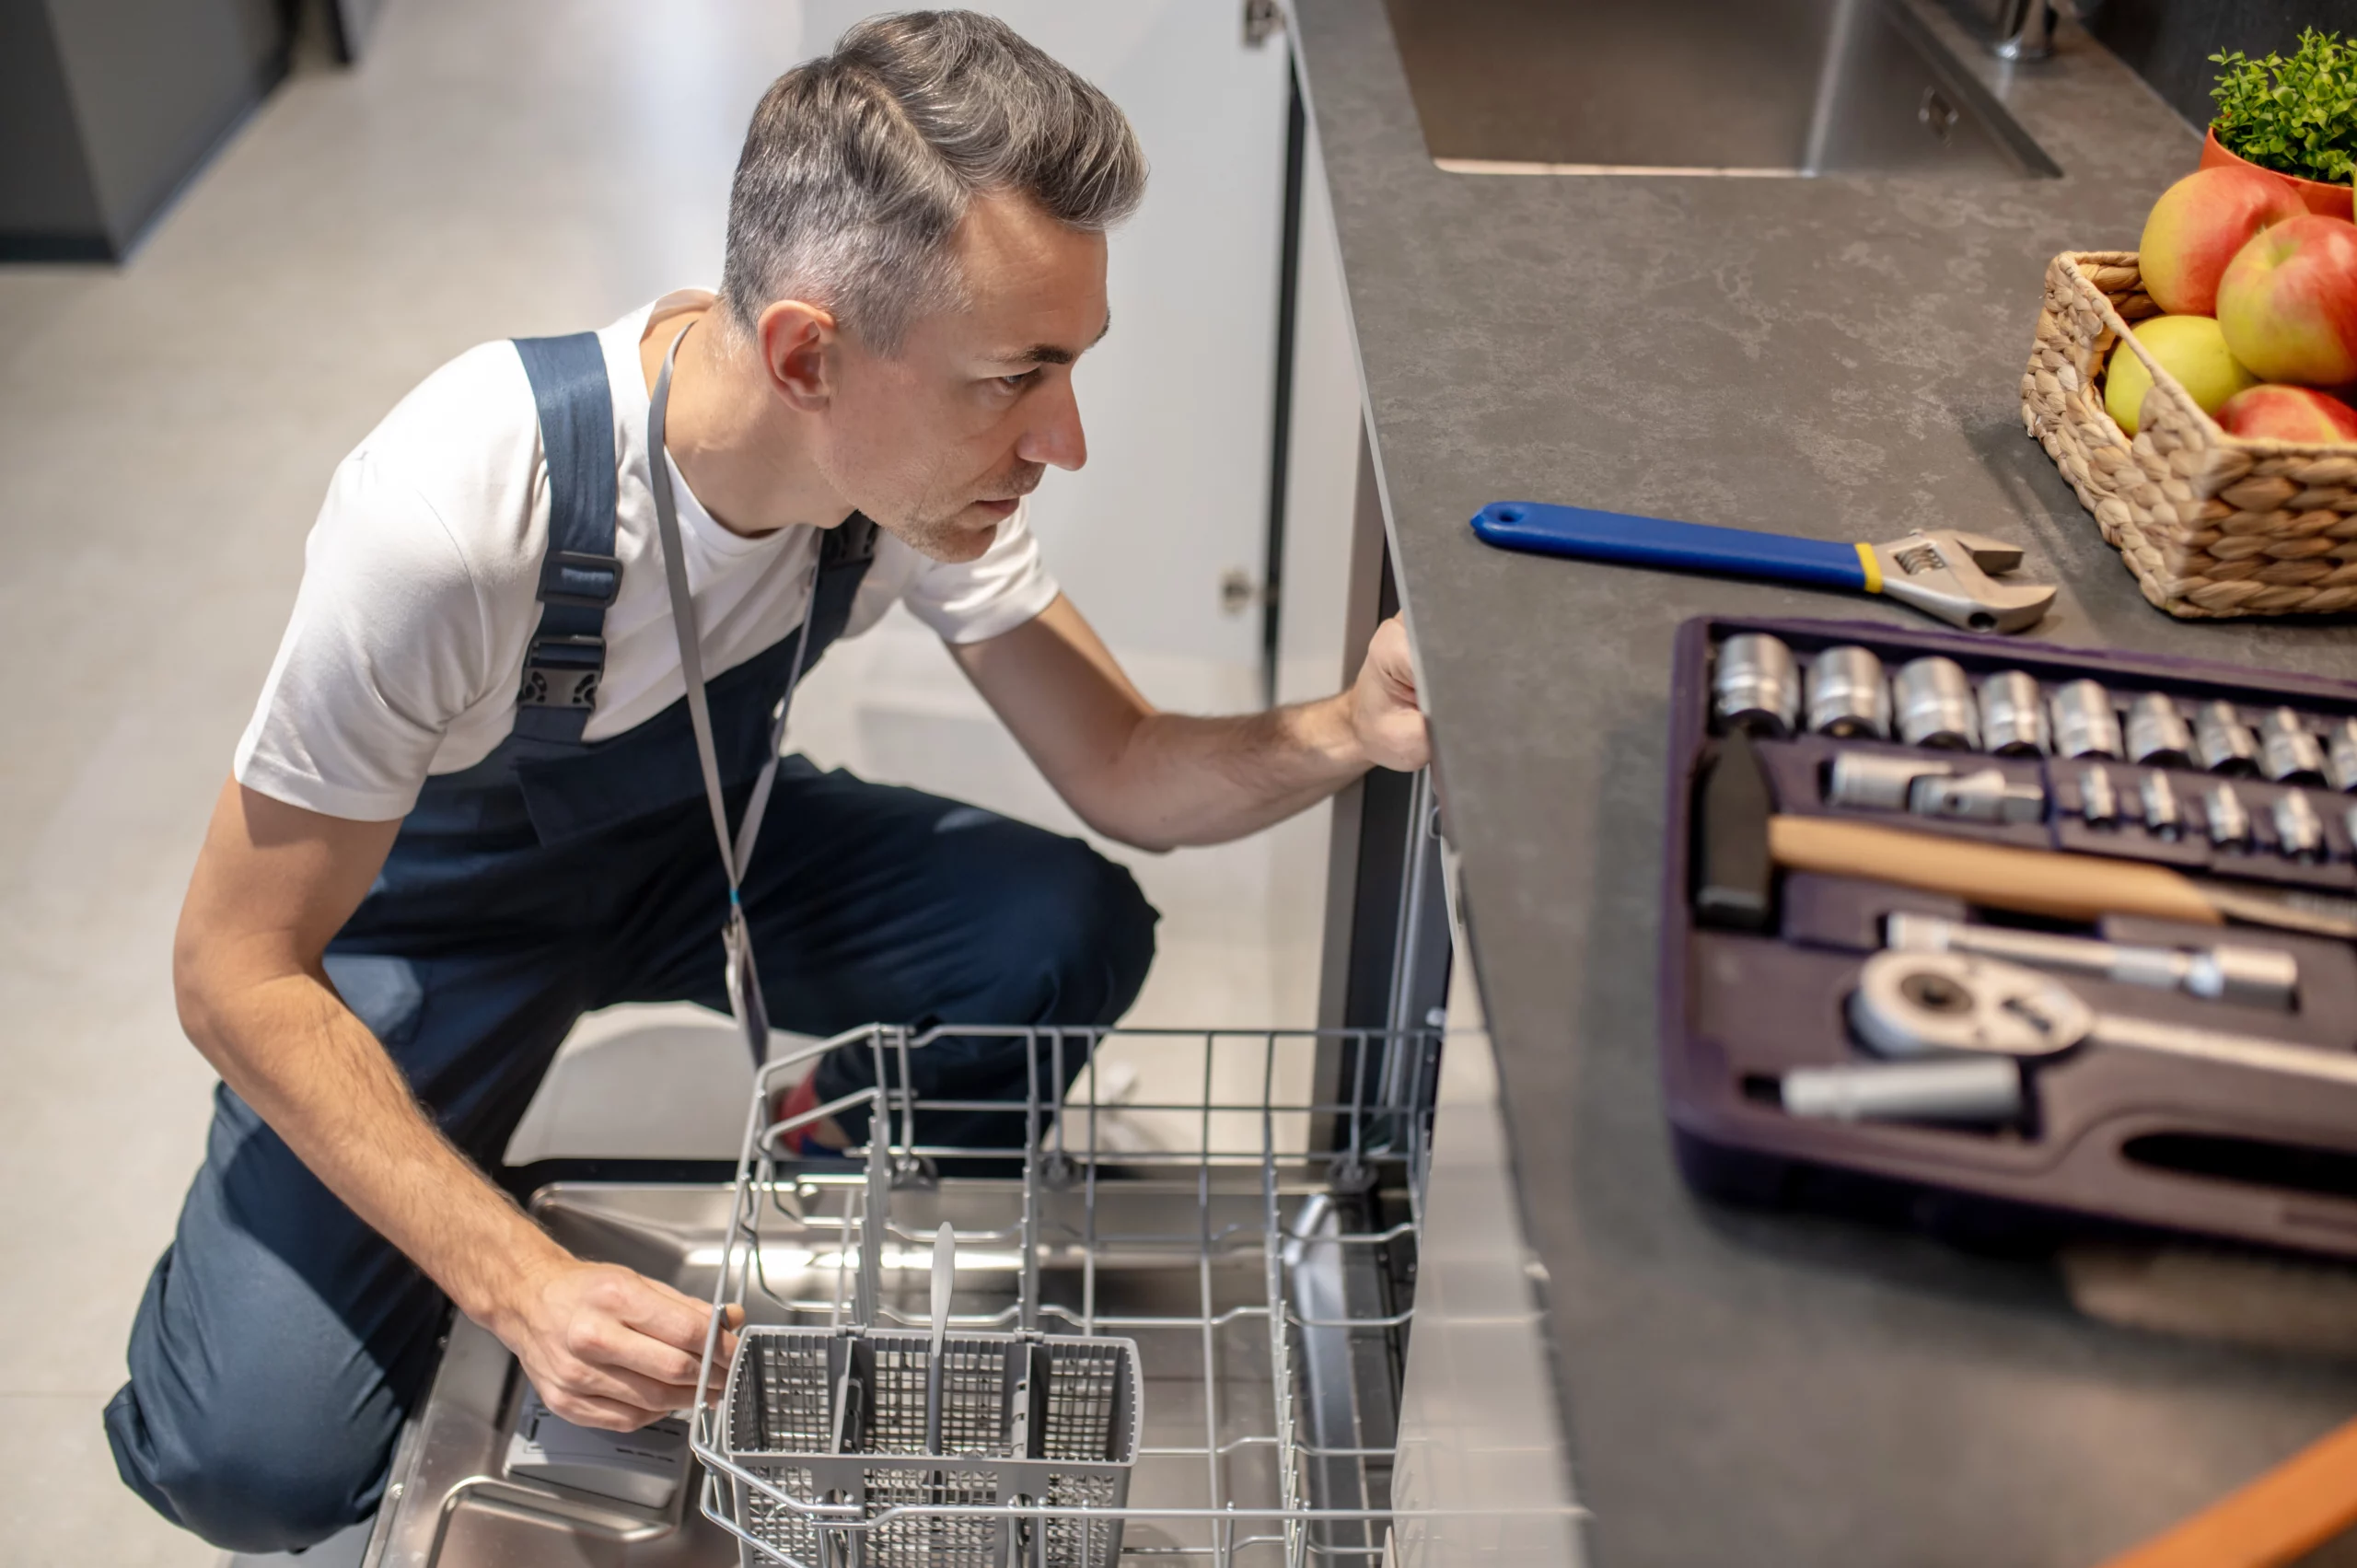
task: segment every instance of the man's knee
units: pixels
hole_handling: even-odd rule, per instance
[[[1051,851],[1028,858],[1003,917],[996,924],[995,940],[1010,972],[1044,972],[1052,994],[1044,1002],[1048,1016],[1026,1021],[1075,1025],[1108,1025],[1116,1021],[1136,998],[1154,958],[1157,912],[1145,899],[1131,873],[1078,840],[1054,839]]]
[[[106,1433],[123,1481],[164,1516],[219,1547],[237,1551],[278,1551],[312,1545],[374,1511],[404,1411],[431,1372],[443,1308],[438,1292],[315,1184],[296,1179],[299,1168],[275,1140],[240,1132],[243,1119],[224,1106],[208,1161],[191,1191],[175,1243],[155,1268],[134,1318],[126,1354],[131,1377],[105,1410]],[[356,1306],[372,1330],[363,1335],[338,1305]],[[248,1186],[266,1188],[273,1206],[257,1207]]]
[[[254,1393],[214,1399],[203,1410],[152,1411],[137,1383],[126,1383],[104,1411],[107,1434],[122,1480],[157,1511],[217,1548],[238,1552],[288,1551],[316,1544],[373,1512],[379,1498],[394,1434],[364,1411],[303,1411]]]

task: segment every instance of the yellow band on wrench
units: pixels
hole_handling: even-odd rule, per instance
[[[1878,594],[1882,591],[1883,582],[1878,561],[1872,545],[1863,542],[1854,544],[1863,569],[1865,591],[1871,594]]]

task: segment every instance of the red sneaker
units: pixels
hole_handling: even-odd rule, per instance
[[[771,1109],[771,1119],[773,1125],[807,1114],[819,1104],[815,1068],[792,1088],[773,1097]],[[796,1159],[835,1155],[837,1151],[811,1142],[809,1134],[820,1124],[814,1122],[779,1136],[774,1143],[780,1152]]]

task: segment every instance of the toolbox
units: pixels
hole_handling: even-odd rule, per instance
[[[1979,1245],[2040,1245],[2095,1226],[2184,1232],[2357,1258],[2357,684],[2189,661],[1826,621],[1698,618],[1680,628],[1674,670],[1660,998],[1662,1081],[1678,1160],[1690,1186],[1725,1201],[1839,1210],[1926,1225]]]

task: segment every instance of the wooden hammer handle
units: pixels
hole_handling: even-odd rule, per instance
[[[1784,869],[1864,877],[1958,897],[1982,906],[2090,923],[2106,914],[2124,914],[2216,925],[2225,921],[2189,879],[2167,868],[2085,855],[1990,844],[1831,818],[1778,815],[1768,821],[1771,860]]]

